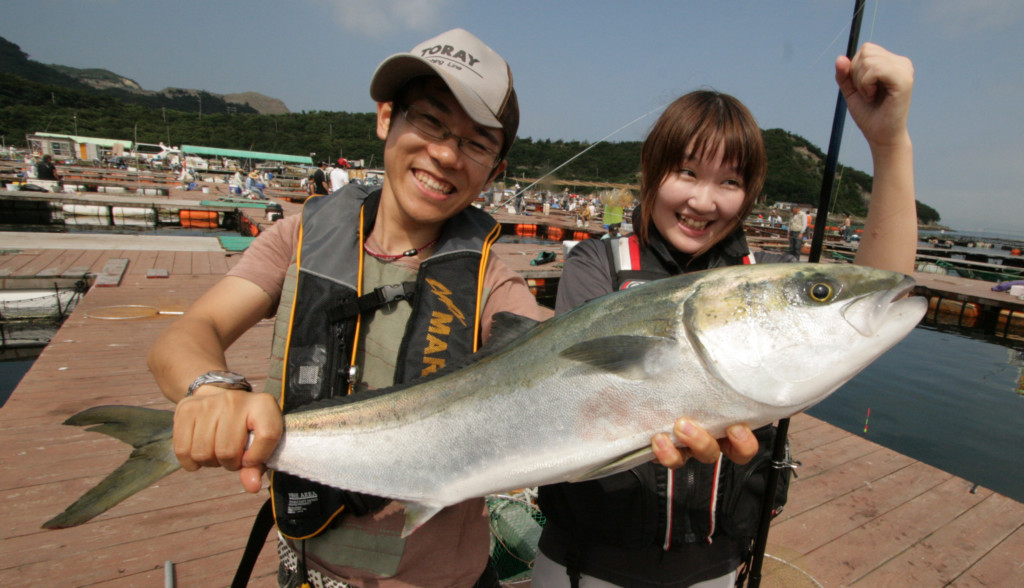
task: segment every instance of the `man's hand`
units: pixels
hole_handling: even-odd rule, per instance
[[[207,385],[197,389],[194,395],[183,399],[177,404],[174,418],[173,443],[176,456],[183,469],[194,472],[202,467],[222,467],[231,471],[239,471],[241,482],[246,491],[256,493],[262,488],[262,475],[266,468],[264,464],[277,446],[283,431],[283,418],[276,399],[270,394],[225,389]],[[250,432],[253,440],[249,444]]]

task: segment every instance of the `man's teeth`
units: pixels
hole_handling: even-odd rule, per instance
[[[453,186],[438,181],[430,175],[422,173],[418,173],[416,176],[418,180],[427,188],[434,191],[446,194],[453,190]]]
[[[706,220],[702,221],[689,218],[681,215],[677,215],[677,220],[682,224],[686,226],[697,230],[701,230],[705,228],[711,221]]]

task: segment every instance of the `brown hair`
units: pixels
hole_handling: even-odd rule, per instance
[[[652,128],[642,147],[641,164],[642,173],[640,194],[641,210],[637,231],[641,244],[649,243],[654,203],[665,177],[679,166],[688,153],[699,159],[715,157],[720,148],[724,148],[723,161],[736,165],[742,177],[746,200],[739,214],[724,234],[729,234],[751,210],[764,185],[767,167],[767,160],[761,131],[749,110],[737,99],[729,95],[709,90],[698,90],[680,97],[667,107]]]

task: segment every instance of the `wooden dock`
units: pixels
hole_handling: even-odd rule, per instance
[[[254,515],[266,496],[244,494],[234,474],[218,470],[176,473],[78,528],[48,531],[38,528],[126,459],[128,446],[98,434],[60,424],[81,409],[103,404],[127,404],[170,409],[145,366],[145,352],[161,330],[237,261],[238,256],[215,248],[153,250],[121,248],[40,248],[27,241],[18,247],[0,247],[0,275],[10,278],[49,277],[83,271],[96,274],[112,259],[128,260],[117,286],[91,288],[0,411],[0,493],[0,586],[46,583],[61,586],[160,586],[167,562],[172,562],[178,586],[225,586],[230,583]],[[789,503],[770,532],[764,587],[837,586],[1024,586],[1024,505],[806,415],[794,417],[790,428],[794,457],[803,463],[791,488]],[[229,364],[260,386],[266,374],[272,325],[267,319],[243,336],[228,352]],[[991,284],[918,273],[920,287],[940,289],[948,296],[972,296],[1018,307],[1023,303],[1005,293],[990,292]],[[517,271],[554,271],[558,265],[530,266],[538,247],[559,250],[560,244],[503,246],[499,253]],[[251,586],[276,587],[273,538],[263,548]],[[114,308],[143,305],[164,313],[136,319],[109,320]]]

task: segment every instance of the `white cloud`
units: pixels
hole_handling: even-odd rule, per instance
[[[408,30],[419,31],[431,31],[437,28],[443,21],[442,17],[444,10],[451,2],[447,0],[331,0],[330,2],[335,17],[344,31],[372,38],[382,38],[392,33]]]

